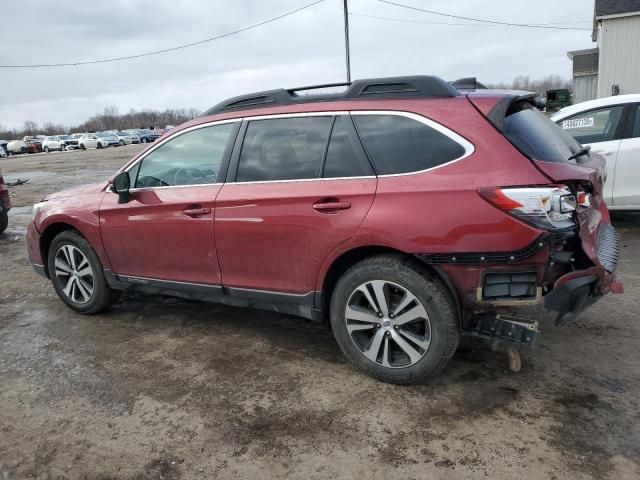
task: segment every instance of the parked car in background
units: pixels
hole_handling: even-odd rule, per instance
[[[96,133],[88,133],[84,134],[78,139],[79,149],[96,148],[101,149],[110,146],[118,146],[119,142],[117,138],[113,135],[101,132]]]
[[[141,143],[141,138],[139,135],[128,133],[124,131],[117,131],[113,133],[118,139],[121,146],[133,144],[137,144]]]
[[[604,198],[611,210],[640,210],[640,93],[602,98],[581,103],[561,109],[551,117],[563,130],[581,144],[590,147],[594,153],[602,154],[607,160],[607,172],[604,193]]]
[[[56,135],[54,136],[49,136],[45,137],[42,143],[42,147],[45,152],[49,152],[55,150],[61,151],[79,149],[78,140],[69,135]]]
[[[27,153],[27,145],[25,141],[21,140],[13,140],[7,143],[7,151],[8,155],[11,155]]]
[[[133,135],[137,135],[141,138],[141,143],[148,143],[153,142],[158,139],[161,135],[160,133],[154,130],[146,129],[130,129],[124,131],[127,133]]]
[[[6,140],[0,140],[0,157],[5,158],[8,156],[7,149],[8,141]]]
[[[96,134],[102,147],[97,147],[99,148],[113,146],[118,146],[120,145],[118,137],[112,133],[104,132],[96,132]]]
[[[603,295],[623,289],[615,279],[619,250],[618,237],[601,194],[605,159],[584,149],[535,107],[535,93],[484,90],[463,94],[438,77],[418,76],[353,81],[341,94],[301,96],[293,89],[254,93],[222,102],[139,153],[108,180],[49,195],[36,205],[27,233],[28,253],[36,271],[49,278],[58,297],[73,310],[85,314],[99,313],[117,299],[121,290],[137,290],[260,308],[328,322],[343,353],[359,369],[381,380],[397,383],[419,382],[443,370],[457,349],[461,336],[480,338],[511,348],[535,345],[539,335],[538,320],[510,316],[511,309],[539,304],[556,313],[558,325],[572,320]]]
[[[8,188],[0,170],[0,234],[4,232],[8,225],[8,213],[11,208],[11,204],[10,199]]]
[[[23,139],[26,145],[27,153],[37,153],[42,152],[42,140],[37,136],[32,137],[24,137]]]

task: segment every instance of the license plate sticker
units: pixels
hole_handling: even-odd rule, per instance
[[[594,127],[594,117],[587,117],[583,118],[566,120],[562,122],[562,128],[566,130],[566,129],[570,129],[590,127]]]

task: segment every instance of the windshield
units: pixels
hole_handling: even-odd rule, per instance
[[[518,149],[530,158],[546,161],[565,163],[573,156],[579,153],[584,148],[566,132],[529,103],[520,103],[515,106],[517,111],[506,116],[505,121],[504,134]]]
[[[130,133],[123,131],[118,131],[117,133],[118,135],[123,136],[130,135]]]
[[[142,133],[147,134],[151,134],[152,132],[150,130],[146,129],[140,129],[139,132]]]
[[[58,137],[62,140],[68,140],[72,138],[68,135],[61,135]]]
[[[95,134],[99,137],[103,137],[101,138],[112,136],[111,134],[106,133],[102,132],[97,133]]]

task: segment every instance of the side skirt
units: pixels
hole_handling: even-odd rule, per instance
[[[304,294],[297,294],[212,285],[171,281],[116,274],[104,268],[105,277],[110,287],[117,290],[127,290],[172,296],[192,300],[205,301],[239,307],[246,307],[297,316],[316,321],[322,321],[323,317],[322,311],[314,307],[315,291]]]

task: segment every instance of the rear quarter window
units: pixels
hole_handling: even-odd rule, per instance
[[[373,164],[378,175],[410,173],[434,168],[463,157],[467,151],[465,147],[450,137],[426,124],[414,119],[403,116],[386,114],[355,114],[353,118],[366,151]]]
[[[545,161],[561,163],[566,163],[570,157],[580,151],[581,147],[574,138],[528,102],[518,102],[510,107],[505,118],[503,132],[507,139],[523,153],[530,158]]]

